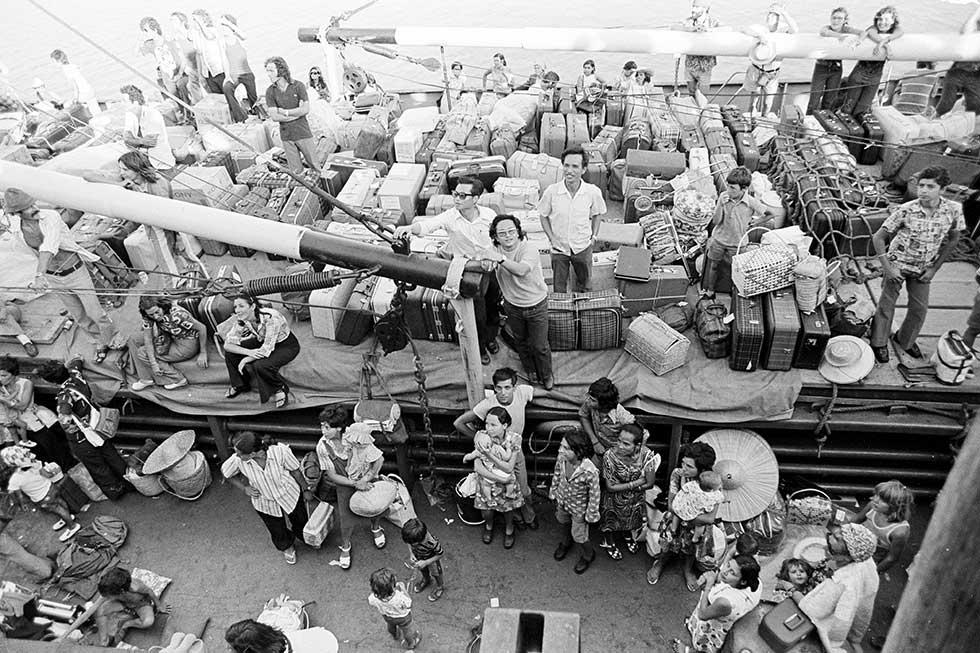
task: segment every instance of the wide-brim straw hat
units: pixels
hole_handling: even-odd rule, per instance
[[[769,444],[758,433],[743,429],[715,429],[702,434],[696,441],[710,445],[716,453],[716,461],[713,468],[722,478],[722,490],[726,500],[718,508],[717,516],[724,521],[737,522],[751,519],[763,512],[772,502],[778,490],[779,470],[776,458]]]
[[[873,353],[869,344],[858,337],[847,335],[840,335],[830,339],[825,350],[823,359],[817,369],[825,379],[835,384],[849,384],[858,382],[865,378],[872,370],[875,363]]]
[[[143,474],[157,474],[173,466],[179,462],[187,455],[194,443],[196,435],[193,430],[181,430],[170,436],[149,455],[143,465]]]

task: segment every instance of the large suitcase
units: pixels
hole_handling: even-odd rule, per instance
[[[608,199],[616,201],[624,201],[624,184],[626,176],[626,158],[621,158],[615,160],[609,167]]]
[[[373,168],[361,168],[353,171],[337,198],[350,206],[357,207],[363,206],[372,192],[372,185],[378,182],[377,170]],[[350,217],[338,208],[333,208],[331,218],[336,221],[345,222],[349,221]]]
[[[585,143],[581,146],[587,155],[589,162],[599,161],[603,163],[607,166],[613,162],[618,154],[619,149],[614,139],[608,137],[604,137],[600,134],[592,143]]]
[[[729,357],[729,365],[731,369],[738,371],[755,371],[759,367],[765,332],[762,298],[758,296],[747,298],[732,292],[732,310],[734,317],[732,325],[732,345]]]
[[[535,155],[519,151],[513,154],[506,162],[506,176],[537,180],[542,193],[550,185],[561,181],[563,174],[562,162],[556,158],[543,153]]]
[[[345,307],[337,318],[335,339],[342,344],[353,345],[358,345],[372,332],[374,322],[371,307],[371,295],[378,278],[373,276],[357,282],[352,291]]]
[[[494,183],[494,192],[499,193],[504,210],[508,212],[535,209],[540,199],[540,189],[538,184],[535,180],[505,177],[501,177]]]
[[[543,115],[541,119],[539,152],[559,159],[566,146],[567,134],[567,126],[565,115],[558,113],[549,113]]]
[[[420,192],[427,178],[426,168],[423,164],[407,163],[395,163],[391,168],[388,174],[381,182],[378,192],[378,198],[379,206],[384,209],[398,209],[409,219],[415,216]]]
[[[489,156],[469,160],[453,162],[449,169],[447,177],[449,188],[454,189],[462,177],[470,177],[478,179],[482,182],[486,191],[491,191],[496,181],[507,174],[506,161],[502,156]]]
[[[625,115],[626,110],[625,99],[624,95],[616,95],[608,98],[606,102],[606,117],[605,121],[607,126],[623,127]]]
[[[76,243],[89,250],[95,241],[105,241],[128,266],[133,264],[126,250],[124,242],[126,238],[138,228],[139,224],[119,218],[112,218],[91,213],[85,213],[70,229]]]
[[[735,145],[736,155],[736,160],[738,164],[747,168],[751,171],[755,171],[759,168],[760,152],[754,136],[751,132],[739,132],[733,134],[733,140]]]
[[[358,158],[345,154],[331,154],[328,159],[327,164],[329,169],[338,171],[340,174],[340,183],[341,187],[346,184],[353,171],[365,169],[374,169],[378,172],[375,176],[385,176],[388,171],[388,166],[383,162]]]
[[[626,154],[626,176],[632,177],[643,178],[650,176],[661,179],[670,180],[684,172],[686,168],[686,159],[684,153],[674,152],[644,151],[639,150],[628,150]]]
[[[455,313],[448,298],[438,290],[418,287],[407,293],[404,306],[405,321],[411,335],[414,338],[440,342],[458,342]]]
[[[620,157],[625,158],[626,154],[629,150],[650,150],[652,145],[652,134],[648,120],[645,118],[632,120],[624,127],[622,142],[620,149]]]
[[[814,624],[799,608],[792,598],[787,598],[771,609],[763,618],[758,629],[759,635],[772,649],[776,653],[786,653],[815,630]]]
[[[842,110],[835,114],[848,133],[841,137],[847,147],[849,152],[857,159],[864,145],[864,129],[857,119],[852,115]]]
[[[445,138],[457,145],[465,146],[470,133],[478,121],[478,117],[474,114],[459,112],[454,111],[445,118],[446,130]]]
[[[733,135],[740,133],[746,133],[751,132],[751,126],[748,121],[737,106],[733,105],[728,105],[721,108],[721,118],[724,125],[731,131]]]
[[[330,288],[313,290],[309,296],[311,328],[313,336],[320,338],[335,340],[337,331],[337,322],[342,310],[346,307],[355,286],[355,279],[345,279],[338,285]]]
[[[429,168],[428,173],[422,187],[419,192],[416,214],[425,214],[428,203],[431,198],[437,195],[445,195],[449,192],[447,175],[451,164],[450,161],[440,160],[433,162]]]
[[[689,284],[688,276],[683,266],[679,265],[657,266],[649,267],[650,278],[645,281],[639,281],[624,279],[618,280],[618,288],[622,298],[622,304],[623,314],[628,317],[632,317],[659,307],[678,303],[686,300],[687,289]],[[623,248],[619,252],[622,257]]]
[[[313,222],[322,218],[320,198],[306,188],[295,188],[289,195],[280,213],[282,222],[299,226],[311,226]]]
[[[446,134],[445,121],[439,121],[433,131],[426,133],[423,137],[422,144],[416,153],[415,158],[415,162],[429,166],[428,165],[432,163],[433,155],[438,146]]]
[[[676,149],[680,139],[681,125],[671,111],[664,104],[660,104],[655,108],[648,110],[648,118],[651,129],[652,138],[659,148],[667,150],[672,150]]]
[[[549,329],[549,343],[554,350],[596,350],[618,348],[622,340],[622,304],[618,290],[611,289],[586,293],[552,293],[548,299]]]
[[[455,207],[455,201],[452,195],[445,194],[439,194],[431,197],[427,203],[425,215],[428,216],[434,216],[442,213]]]
[[[875,115],[870,111],[861,114],[858,118],[863,129],[863,134],[864,142],[859,150],[854,153],[858,163],[862,165],[871,165],[876,164],[881,155],[881,151],[884,138],[884,132],[880,123]]]
[[[796,352],[793,359],[793,367],[804,369],[817,369],[822,359],[827,344],[832,335],[824,308],[821,304],[814,312],[808,314],[800,313],[801,330]]]
[[[609,170],[607,164],[602,159],[590,159],[583,174],[583,180],[600,188],[604,197],[608,197]]]
[[[590,142],[590,136],[588,120],[588,115],[581,113],[572,113],[566,115],[566,148],[570,148]]]
[[[490,145],[490,154],[507,158],[517,151],[518,147],[517,136],[512,129],[505,127],[501,127],[494,132]]]
[[[485,121],[479,120],[470,131],[464,144],[464,149],[477,153],[483,156],[489,155],[492,136],[490,129]]]
[[[761,358],[761,364],[764,369],[783,371],[790,369],[797,349],[801,328],[799,315],[793,290],[788,288],[779,290],[763,295],[763,304],[765,335]]]

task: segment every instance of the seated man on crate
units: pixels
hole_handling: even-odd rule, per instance
[[[891,338],[899,348],[915,358],[922,358],[922,353],[916,342],[928,310],[930,282],[953,249],[966,227],[961,205],[943,198],[940,193],[949,183],[949,172],[941,166],[929,166],[918,174],[917,199],[900,205],[884,222],[874,235],[872,241],[883,268],[883,280],[881,294],[872,325],[870,343],[878,364],[889,361],[888,344],[896,303],[903,284],[907,288],[908,308],[902,326]]]
[[[434,217],[416,219],[411,225],[397,227],[394,234],[397,239],[410,235],[425,236],[440,230],[448,234],[448,240],[438,254],[444,258],[464,257],[473,260],[492,258],[494,247],[490,235],[490,226],[496,215],[492,209],[478,205],[477,200],[484,191],[484,185],[479,179],[461,176],[453,193],[454,207]],[[487,284],[482,296],[473,297],[482,365],[490,364],[490,355],[500,351],[496,339],[499,330],[501,294],[499,285],[494,274],[486,274],[485,279]]]
[[[595,185],[585,182],[582,177],[588,163],[588,155],[579,145],[562,152],[563,180],[548,186],[544,191],[538,206],[542,228],[551,243],[551,260],[554,278],[554,292],[559,293],[567,292],[569,268],[574,269],[576,280],[575,292],[588,292],[591,286],[592,258],[594,245],[602,219],[607,209],[601,190]]]
[[[748,193],[748,189],[751,184],[751,172],[742,165],[731,171],[726,179],[727,189],[718,198],[714,217],[712,220],[713,230],[707,242],[701,286],[701,294],[713,298],[716,291],[731,292],[729,287],[718,288],[719,269],[726,261],[730,266],[732,257],[736,252],[740,242],[750,229],[768,224],[775,216],[773,210]]]

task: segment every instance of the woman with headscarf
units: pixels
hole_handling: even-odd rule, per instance
[[[696,544],[694,540],[694,531],[699,526],[712,524],[715,520],[717,512],[717,505],[713,511],[701,515],[692,521],[678,521],[676,529],[674,527],[674,515],[667,510],[661,525],[660,539],[661,551],[654,559],[653,564],[647,573],[647,581],[652,585],[658,582],[665,566],[676,556],[680,555],[683,559],[685,580],[688,590],[694,592],[698,587],[696,569]],[[697,479],[702,472],[710,470],[714,467],[716,456],[714,449],[708,444],[700,442],[692,442],[681,449],[679,466],[671,472],[668,489],[667,506],[672,505],[674,498],[684,483]]]
[[[698,605],[686,621],[691,637],[693,649],[677,639],[672,640],[673,653],[718,653],[722,648],[728,633],[737,621],[756,607],[760,601],[759,580],[760,565],[752,556],[738,555],[728,561],[718,573],[712,572],[708,573],[706,587],[702,592]]]

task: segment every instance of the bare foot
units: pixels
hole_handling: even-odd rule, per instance
[[[697,577],[694,575],[694,571],[688,566],[685,566],[684,573],[685,582],[688,590],[691,592],[695,592],[699,589]]]

